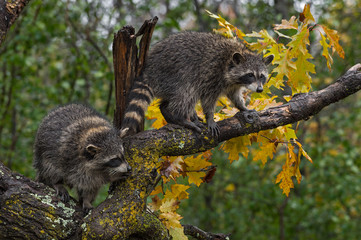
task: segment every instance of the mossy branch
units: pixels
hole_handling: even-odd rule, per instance
[[[250,111],[246,112],[239,112],[233,117],[217,122],[221,130],[219,139],[212,138],[208,133],[206,129],[200,134],[176,125],[167,125],[160,129],[141,132],[125,139],[127,144],[146,148],[149,151],[161,156],[168,156],[187,155],[205,151],[214,148],[221,142],[236,137],[258,132],[262,130],[272,129],[281,126],[297,122],[301,120],[306,120],[319,112],[327,106],[343,99],[355,93],[361,89],[361,64],[357,64],[348,71],[331,85],[321,90],[308,93],[295,95],[288,103],[257,112]]]

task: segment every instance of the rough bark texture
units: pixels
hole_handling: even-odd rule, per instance
[[[135,29],[131,26],[125,26],[114,35],[113,48],[113,58],[115,78],[115,85],[116,107],[114,115],[114,126],[120,129],[123,115],[126,107],[128,94],[132,85],[134,78],[139,76],[144,64],[149,48],[153,31],[157,22],[158,18],[154,17],[155,18],[145,21],[144,23],[137,33],[135,35]],[[139,54],[138,52],[138,48],[136,44],[136,39],[138,36],[142,36],[139,45]]]
[[[0,239],[70,239],[75,233],[82,217],[80,208],[76,206],[76,203],[72,200],[67,203],[62,203],[57,196],[54,189],[47,187],[41,183],[35,182],[19,174],[12,172],[0,162]]]
[[[248,112],[243,114],[238,113],[233,117],[219,122],[221,129],[221,135],[218,141],[205,134],[197,134],[189,130],[173,125],[169,125],[157,130],[145,131],[129,137],[125,138],[126,157],[132,165],[134,171],[131,177],[118,184],[110,196],[82,220],[78,207],[72,201],[68,204],[62,203],[57,197],[54,190],[10,171],[0,163],[0,239],[28,238],[33,239],[45,238],[68,239],[110,239],[114,238],[123,239],[169,239],[168,232],[155,216],[146,210],[146,198],[153,189],[156,176],[155,167],[159,157],[163,155],[184,155],[204,151],[217,146],[219,142],[239,136],[307,119],[328,105],[338,101],[360,90],[361,86],[361,65],[360,63],[330,86],[322,90],[295,96],[289,103],[262,111],[254,113]]]
[[[30,1],[31,0],[1,0],[0,3],[0,45],[2,44],[5,39],[7,31],[8,31],[11,26],[15,21],[18,17],[24,8]]]

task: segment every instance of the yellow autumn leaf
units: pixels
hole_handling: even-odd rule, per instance
[[[329,70],[331,70],[331,66],[333,62],[333,59],[328,50],[328,49],[330,46],[327,42],[325,36],[321,33],[320,32],[321,38],[320,43],[323,48],[322,55],[323,56],[326,58],[327,64],[327,68],[328,66]]]
[[[297,137],[294,129],[293,129],[291,124],[289,124],[284,126],[283,125],[284,131],[284,136],[285,136],[287,141],[290,141],[292,139],[297,139]]]
[[[272,44],[270,48],[267,49],[268,52],[263,56],[266,57],[270,55],[272,55],[274,56],[273,63],[276,61],[279,61],[282,56],[283,56],[285,48],[284,44],[280,43],[276,44]]]
[[[283,98],[288,102],[292,99],[292,95],[284,95]]]
[[[299,53],[297,52],[301,52],[304,55],[308,52],[307,47],[307,45],[310,45],[309,38],[309,30],[306,25],[303,25],[301,29],[296,34],[292,36],[292,41],[290,41],[287,45],[291,51],[291,56],[293,57],[297,57]]]
[[[164,198],[171,199],[179,199],[177,200],[187,199],[189,194],[189,193],[186,192],[187,189],[191,187],[181,184],[173,184],[171,187],[171,191],[169,190],[166,191]]]
[[[278,96],[266,97],[257,97],[257,93],[255,93],[251,96],[255,96],[252,99],[251,103],[249,105],[249,109],[255,109],[256,111],[260,111],[265,109],[278,106],[283,104],[280,102],[276,102],[274,99]]]
[[[301,152],[303,156],[307,159],[312,163],[314,162],[312,160],[311,157],[307,154],[306,150],[305,152],[300,142],[296,141],[294,142],[298,145]]]
[[[234,107],[232,108],[228,108],[222,109],[223,114],[224,112],[225,117],[232,117],[238,112],[240,111],[236,108]]]
[[[281,24],[275,24],[274,27],[275,30],[286,29],[296,29],[298,28],[298,24],[297,20],[295,16],[292,16],[289,21],[288,21],[284,19],[281,22]]]
[[[283,54],[281,58],[278,60],[274,60],[274,62],[273,63],[278,65],[278,66],[274,68],[272,72],[276,72],[278,73],[276,77],[275,78],[279,81],[283,81],[283,77],[285,76],[289,79],[290,79],[291,71],[297,69],[296,64],[293,62],[290,51],[289,49],[286,49]]]
[[[228,159],[229,159],[231,163],[236,160],[239,160],[239,153],[241,153],[246,159],[248,156],[249,150],[248,148],[251,144],[250,140],[248,136],[241,136],[229,140],[224,143],[221,147],[221,148],[224,152],[229,153]]]
[[[293,175],[295,176],[298,183],[299,185],[302,179],[302,176],[300,172],[299,165],[300,167],[301,157],[301,151],[298,151],[298,154],[295,166],[294,165],[294,170]]]
[[[199,155],[195,157],[193,156],[188,157],[184,159],[184,163],[186,164],[187,168],[186,170],[191,171],[196,171],[207,168],[213,164],[208,161],[207,162],[207,158],[203,157],[203,154],[199,154]]]
[[[216,19],[221,27],[221,29],[215,30],[213,30],[217,33],[219,33],[229,38],[230,38],[234,37],[233,32],[235,32],[236,36],[242,39],[245,35],[241,30],[234,26],[219,15],[216,15],[211,12],[207,10],[205,10],[209,16]]]
[[[148,207],[153,211],[158,211],[161,205],[162,205],[162,200],[157,196],[155,196],[152,198],[152,202],[148,204]]]
[[[225,189],[225,191],[230,192],[234,192],[236,188],[235,185],[236,184],[231,183],[227,185]]]
[[[153,122],[152,127],[158,129],[166,125],[166,122],[159,108],[159,104],[160,100],[158,99],[156,99],[149,105],[147,111],[145,115],[148,119],[156,119],[154,123]]]
[[[284,194],[288,197],[291,188],[294,188],[294,186],[293,182],[291,178],[293,176],[291,167],[287,166],[287,163],[283,165],[282,170],[278,175],[276,179],[276,184],[279,183],[280,183],[279,187],[282,189]]]
[[[162,202],[160,207],[159,208],[160,211],[164,213],[170,212],[174,212],[178,209],[179,205],[180,202],[176,199],[172,198],[173,199],[165,198],[164,198]]]
[[[292,94],[309,92],[311,88],[312,79],[310,75],[310,73],[315,73],[315,65],[307,60],[312,59],[313,59],[312,55],[307,52],[305,55],[301,54],[297,56],[297,60],[295,62],[297,70],[291,72],[291,81],[290,85],[292,89]]]
[[[180,171],[183,171],[183,164],[184,162],[183,157],[179,156],[175,157],[165,157],[164,161],[162,161],[159,170],[161,175],[167,177],[168,179],[168,177],[174,180],[180,175]]]
[[[151,193],[150,195],[155,195],[161,193],[162,193],[162,187],[163,186],[159,185],[156,187],[155,188]]]
[[[326,33],[328,40],[330,41],[330,45],[334,48],[341,58],[345,58],[344,57],[345,54],[343,49],[339,43],[339,40],[340,38],[336,30],[329,29],[329,28],[323,25],[320,25],[325,33]]]
[[[178,214],[174,212],[165,212],[167,213],[162,213],[158,216],[169,230],[171,227],[180,228],[182,227],[179,220],[183,218]]]
[[[187,236],[184,235],[184,229],[183,227],[177,228],[179,227],[170,227],[172,228],[168,229],[170,234],[174,240],[188,240]]]
[[[306,4],[304,8],[302,13],[300,13],[300,15],[299,20],[305,24],[306,25],[312,23],[316,22],[315,21],[315,20],[312,14],[311,13],[310,8],[310,4]]]
[[[263,29],[259,32],[255,32],[254,30],[251,34],[246,34],[247,37],[253,37],[258,38],[257,41],[258,42],[250,43],[249,44],[250,49],[256,51],[259,53],[263,52],[263,50],[265,50],[274,44],[278,44],[277,43],[273,38],[267,31]]]
[[[293,166],[293,164],[298,162],[298,158],[295,152],[295,150],[294,145],[290,144],[287,145],[288,157],[286,163],[289,167]],[[294,174],[294,172],[292,172],[292,177]]]
[[[256,161],[261,160],[263,165],[265,165],[268,160],[268,156],[271,160],[273,158],[273,154],[275,153],[276,148],[274,143],[273,142],[270,142],[266,143],[262,143],[262,145],[256,151],[256,153],[253,159],[253,161]]]
[[[203,181],[203,179],[201,178],[205,177],[206,173],[204,172],[193,172],[189,171],[191,172],[186,172],[187,177],[188,175],[188,180],[189,184],[190,184],[194,183],[198,188]]]

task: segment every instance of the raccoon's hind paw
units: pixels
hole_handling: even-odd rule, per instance
[[[218,138],[220,134],[220,129],[216,122],[211,122],[213,123],[209,123],[208,126],[208,130],[211,132],[212,136]]]
[[[180,123],[179,124],[189,129],[191,129],[199,133],[202,131],[200,127],[198,127],[196,123],[187,121],[184,121]]]
[[[200,122],[197,118],[196,120],[192,121],[198,128],[203,129],[206,127],[204,123]]]

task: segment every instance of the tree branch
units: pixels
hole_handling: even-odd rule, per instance
[[[77,206],[73,199],[66,203],[61,202],[54,189],[47,187],[41,183],[35,182],[19,174],[12,172],[0,162],[0,239],[69,239],[73,237],[82,217],[81,208]]]
[[[199,240],[225,240],[229,239],[230,234],[221,234],[223,233],[217,234],[206,232],[202,230],[195,226],[186,224],[187,225],[183,225],[185,235],[188,235],[193,237]]]
[[[172,156],[192,154],[205,151],[215,147],[221,142],[232,138],[249,134],[297,122],[301,120],[305,120],[321,111],[324,107],[341,100],[355,93],[361,89],[361,64],[357,64],[342,76],[334,83],[324,89],[318,91],[302,94],[295,95],[288,103],[257,112],[250,111],[244,112],[239,112],[233,117],[218,122],[221,132],[218,140],[213,138],[208,134],[206,129],[200,134],[176,125],[167,125],[160,129],[156,130],[145,131],[124,139],[129,146],[144,146],[149,150],[155,152],[161,156]]]

